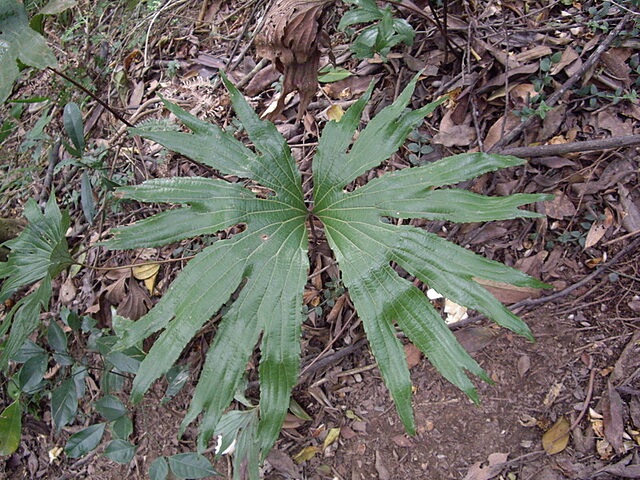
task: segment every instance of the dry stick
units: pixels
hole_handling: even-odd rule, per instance
[[[579,70],[572,76],[555,92],[544,102],[549,106],[554,106],[566,91],[570,88],[591,68],[595,65],[604,51],[607,50],[620,33],[628,21],[632,17],[629,11],[598,47],[592,55],[587,59]],[[489,149],[488,153],[499,153],[504,146],[510,143],[525,130],[529,127],[536,117],[531,115],[528,119],[521,123]]]
[[[500,150],[500,154],[522,157],[541,157],[588,151],[600,151],[640,145],[640,135],[631,135],[627,136],[621,136],[595,140],[572,142],[561,144],[556,144],[521,147],[513,147]]]
[[[104,101],[97,96],[75,80],[64,73],[52,67],[47,67],[54,73],[68,81],[78,88],[97,102],[101,105],[116,117],[120,121],[129,127],[133,127],[133,125],[123,117]]]

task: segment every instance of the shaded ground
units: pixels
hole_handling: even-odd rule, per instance
[[[463,186],[479,193],[552,192],[557,200],[533,207],[547,218],[455,226],[442,223],[420,224],[460,244],[523,270],[553,285],[558,298],[531,305],[531,292],[495,291],[506,303],[515,303],[537,338],[535,345],[481,319],[456,329],[460,339],[494,381],[494,385],[477,384],[483,402],[477,406],[443,380],[407,345],[415,391],[416,437],[405,436],[346,295],[335,285],[331,259],[323,250],[313,259],[314,280],[307,286],[309,314],[303,332],[305,376],[294,397],[313,420],[289,419],[265,470],[265,478],[405,479],[587,479],[640,478],[637,454],[640,431],[640,314],[637,231],[640,227],[638,177],[640,162],[636,148],[615,149],[615,145],[584,153],[532,155],[528,166],[486,176]],[[404,150],[380,168],[386,170],[421,164],[459,151],[488,149],[522,122],[512,111],[530,120],[524,134],[505,146],[556,144],[639,135],[640,108],[631,93],[638,86],[638,43],[633,30],[637,16],[622,8],[604,13],[600,4],[515,3],[504,6],[490,1],[477,5],[450,5],[448,48],[426,5],[426,17],[403,11],[419,32],[413,47],[402,49],[387,63],[357,60],[348,52],[349,38],[332,27],[343,11],[338,6],[326,21],[337,63],[356,74],[340,83],[326,84],[300,125],[295,123],[295,98],[277,121],[304,170],[330,104],[346,106],[375,79],[374,111],[389,103],[417,69],[427,68],[414,100],[416,106],[459,87],[458,102],[440,110],[411,137]],[[260,112],[272,101],[278,74],[269,67],[259,68],[248,43],[265,2],[204,2],[167,2],[162,9],[128,11],[129,23],[121,21],[125,3],[96,10],[84,1],[77,10],[94,28],[84,47],[69,48],[68,64],[134,123],[164,115],[157,105],[157,91],[222,126],[230,125],[227,96],[212,79],[218,68],[229,67],[232,80],[244,82],[244,92]],[[59,113],[47,128],[49,139],[26,138],[38,118],[36,106],[2,147],[4,155],[1,213],[8,218],[18,214],[27,195],[46,198],[49,184],[73,212],[72,242],[86,247],[105,235],[108,228],[148,215],[135,204],[114,210],[112,197],[96,187],[104,176],[128,183],[172,175],[208,175],[212,173],[146,142],[132,142],[109,113],[89,100],[86,118],[93,149],[110,146],[93,186],[104,215],[92,230],[87,229],[78,195],[82,171],[71,163],[48,175],[47,157],[34,155],[36,167],[24,162],[34,149],[47,147],[60,127]],[[23,442],[18,452],[0,464],[0,474],[10,478],[144,478],[153,458],[196,449],[192,429],[180,440],[174,438],[194,385],[190,384],[169,405],[159,405],[164,390],[160,384],[134,412],[134,437],[139,449],[131,465],[117,465],[96,453],[76,461],[60,456],[51,461],[48,454],[84,425],[75,424],[58,435],[53,431],[46,401],[26,418]],[[58,294],[59,303],[92,315],[109,327],[111,304],[121,313],[143,312],[148,299],[137,280],[84,270],[69,282],[76,289],[70,299]],[[533,100],[540,81],[547,99],[563,88],[623,18],[627,26],[571,88],[566,88],[557,104],[540,116],[541,102]],[[573,428],[568,446],[551,457],[542,448],[543,433],[564,416]],[[91,249],[85,262],[100,265],[124,265],[142,257]],[[202,247],[206,238],[144,253],[158,259],[186,256]],[[17,90],[23,97],[47,92],[50,76],[26,78]],[[211,334],[205,331],[182,361],[196,371]],[[179,268],[168,264],[160,272],[159,290],[163,292]],[[98,54],[104,41],[110,47],[108,63],[81,62]],[[307,447],[316,447],[315,455],[297,465],[292,459]],[[324,449],[323,443],[330,429],[340,427],[338,439]],[[120,280],[128,286],[116,295],[112,286]],[[98,397],[100,388],[89,383],[90,396]],[[65,83],[63,93],[72,97],[74,89]],[[63,35],[52,25],[50,36]],[[224,459],[216,466],[227,473]],[[61,162],[70,159],[61,149]],[[117,72],[125,72],[122,85]]]

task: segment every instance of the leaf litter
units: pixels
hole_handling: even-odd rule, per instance
[[[540,449],[542,434],[533,435],[534,429],[520,430],[516,421],[504,408],[505,404],[549,419],[575,411],[576,405],[561,394],[546,406],[543,397],[571,369],[576,381],[565,388],[579,401],[584,398],[587,375],[570,351],[587,348],[601,360],[601,366],[620,365],[614,384],[597,379],[594,389],[608,399],[609,435],[605,426],[600,434],[619,446],[620,423],[629,436],[639,428],[638,415],[619,418],[619,407],[639,410],[629,389],[637,388],[626,366],[638,359],[637,346],[627,335],[638,313],[633,309],[635,264],[629,261],[611,274],[622,274],[617,281],[608,278],[576,291],[570,301],[559,300],[553,311],[538,312],[532,317],[539,344],[531,346],[502,335],[477,351],[501,387],[489,391],[502,401],[487,399],[479,411],[463,404],[454,392],[434,380],[427,366],[414,365],[415,403],[425,405],[417,409],[421,442],[413,442],[414,454],[410,463],[397,461],[407,446],[391,440],[402,432],[379,414],[389,408],[383,392],[376,389],[376,372],[370,370],[333,380],[328,371],[314,375],[330,405],[350,408],[360,420],[343,417],[330,410],[318,410],[302,390],[299,397],[312,414],[314,424],[323,423],[344,429],[360,421],[354,436],[339,447],[331,463],[336,473],[347,478],[353,466],[356,475],[377,474],[379,466],[408,478],[429,472],[433,478],[469,470],[469,466],[492,455],[478,439],[499,451],[510,451],[510,459],[527,452],[527,442]],[[543,245],[522,236],[524,230],[546,240],[550,253],[539,267],[544,280],[561,286],[571,285],[591,271],[583,256],[614,252],[640,229],[637,187],[637,159],[632,150],[620,152],[631,167],[613,168],[618,157],[595,152],[538,159],[507,177],[497,175],[481,188],[488,193],[515,179],[520,191],[539,192],[541,188],[561,192],[564,197],[551,222],[525,226],[505,221],[498,227],[468,229],[478,240],[470,245],[492,257],[514,263],[536,253]],[[510,111],[534,106],[530,79],[547,56],[560,52],[560,60],[550,66],[551,90],[576,73],[589,53],[605,38],[605,32],[590,32],[581,25],[540,34],[531,29],[546,25],[549,17],[587,19],[587,4],[542,8],[526,22],[508,7],[486,2],[481,26],[469,21],[480,16],[480,11],[453,12],[448,20],[457,28],[447,32],[453,44],[467,45],[466,29],[485,29],[471,34],[490,34],[492,42],[472,42],[482,69],[472,83],[463,85],[479,120],[471,119],[471,125],[487,149],[522,121]],[[599,112],[577,93],[570,92],[565,95],[566,109],[555,108],[524,134],[525,144],[548,141],[560,134],[564,143],[625,133],[638,134],[638,106],[624,100]],[[387,67],[346,57],[340,65],[357,74],[346,79],[333,98],[339,102],[361,94],[357,81],[367,85],[372,78],[388,81],[386,95],[393,97],[393,81],[401,82],[403,71],[411,62],[426,66],[425,74],[440,81],[448,71],[461,71],[454,55],[443,53],[441,45],[428,37],[396,57]],[[143,105],[160,89],[171,96],[190,99],[195,110],[224,121],[225,97],[210,94],[201,83],[190,83],[182,71],[172,83],[162,80],[157,66],[145,72],[138,60],[125,61],[131,51],[120,51],[115,58],[125,67],[129,82],[122,94],[127,106]],[[611,92],[638,78],[628,66],[638,47],[624,46],[631,54],[612,48],[601,56],[600,71],[584,75],[580,88],[591,88],[590,96]],[[317,316],[307,344],[310,354],[347,348],[359,338],[357,323],[347,323],[352,311],[348,303],[331,315],[335,325]],[[213,70],[228,63],[229,44],[210,40],[178,39],[170,32],[173,43],[162,43],[153,38],[157,58],[182,61],[203,53],[214,55]],[[634,458],[612,456],[593,461],[575,456],[567,448],[552,457],[564,457],[566,478],[580,465],[603,478],[635,474]],[[249,7],[214,1],[210,10],[225,34],[237,32],[242,22],[251,22]],[[170,157],[167,162],[146,161],[142,166],[142,177],[183,173],[202,175],[198,168]],[[364,351],[340,360],[338,371],[367,366],[371,360]],[[305,439],[306,427],[300,425],[298,436],[279,445],[291,454]],[[243,79],[254,65],[245,59],[231,74]],[[98,116],[97,127],[108,137],[113,128],[110,120]],[[329,106],[320,96],[308,104],[311,114]],[[543,464],[521,462],[518,473],[524,475]],[[442,114],[421,129],[433,137]],[[598,212],[613,212],[603,220],[583,218],[590,210]],[[258,103],[270,101],[262,92],[270,89],[273,80],[257,89]],[[428,226],[456,238],[462,230],[449,231],[446,224]],[[470,132],[460,141],[466,149],[478,147]],[[508,40],[499,32],[506,26],[515,32]],[[521,376],[523,352],[531,363]],[[285,105],[282,116],[284,120],[295,115]],[[314,459],[300,466],[313,473]],[[582,56],[575,59],[576,43],[582,47]],[[576,231],[575,243],[562,236]],[[333,336],[342,330],[349,333],[342,340]],[[74,176],[68,186],[62,185],[61,192],[71,191]],[[378,449],[361,447],[375,440]],[[323,278],[319,285],[321,292],[330,279]],[[499,92],[508,80],[510,93]],[[509,52],[515,51],[517,63],[509,60]],[[117,288],[127,289],[128,276]],[[241,13],[238,21],[229,16],[234,12]],[[320,53],[320,65],[326,61],[325,52]],[[464,125],[470,118],[454,119]],[[529,299],[525,293],[515,303]],[[159,432],[162,420],[154,421]],[[436,442],[448,448],[429,446]],[[604,221],[610,223],[602,234]],[[510,377],[522,378],[512,384]],[[580,238],[590,241],[580,246]],[[13,208],[9,202],[2,209]]]

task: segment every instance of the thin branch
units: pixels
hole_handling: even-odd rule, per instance
[[[120,121],[129,127],[134,127],[134,125],[132,124],[123,117],[110,106],[96,95],[72,78],[68,76],[64,73],[56,69],[51,67],[47,67],[53,72],[71,83],[76,87],[88,95],[97,102],[110,112]]]
[[[602,151],[640,145],[640,135],[628,135],[595,140],[572,142],[561,144],[542,145],[525,147],[513,147],[498,150],[498,153],[505,155],[511,155],[519,157],[541,157],[588,151]]]

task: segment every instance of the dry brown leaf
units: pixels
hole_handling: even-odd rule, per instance
[[[518,359],[517,366],[518,373],[521,378],[525,376],[525,375],[530,369],[531,365],[531,361],[529,356],[525,354],[526,355],[523,355]]]
[[[618,184],[618,189],[620,196],[620,206],[622,210],[622,218],[621,223],[628,232],[637,232],[640,228],[640,201],[634,199],[629,189],[627,189],[623,184]]]
[[[628,381],[633,372],[640,367],[640,331],[636,331],[623,350],[615,364],[611,381],[616,384],[620,384]],[[640,421],[635,426],[640,429]]]
[[[271,467],[281,474],[285,478],[301,478],[299,468],[285,452],[273,448],[267,457],[267,460]]]
[[[404,345],[404,349],[407,360],[408,367],[411,369],[419,364],[421,360],[422,353],[416,346],[411,343],[407,343],[409,344]]]
[[[624,424],[623,415],[623,409],[622,400],[619,394],[610,381],[608,381],[607,390],[607,394],[603,396],[602,409],[604,428],[604,434],[606,439],[612,446],[616,453],[620,454],[624,452],[623,445]]]
[[[564,387],[563,382],[555,382],[550,389],[543,401],[543,405],[546,407],[550,407],[555,401],[558,397]]]
[[[503,303],[508,304],[516,303],[531,298],[538,298],[543,290],[530,287],[522,287],[500,282],[474,277],[474,280],[486,289]]]
[[[552,455],[562,452],[567,446],[569,441],[570,431],[570,422],[563,416],[558,419],[550,429],[546,431],[542,438],[542,444],[543,448],[548,455]]]
[[[271,60],[278,71],[284,74],[282,92],[271,118],[280,114],[284,108],[286,96],[297,89],[300,96],[300,103],[297,115],[298,123],[302,118],[318,87],[317,78],[320,56],[319,46],[321,42],[322,13],[335,0],[277,0],[267,12],[264,28],[256,37],[255,43],[258,55]]]
[[[339,100],[349,100],[354,96],[359,95],[365,92],[371,82],[375,77],[372,75],[363,75],[361,76],[353,75],[339,81],[327,84],[322,87],[323,91],[332,99]]]
[[[537,45],[532,48],[527,50],[524,50],[515,56],[517,61],[525,63],[534,60],[547,56],[554,54],[552,50],[548,45]]]
[[[614,219],[612,211],[608,207],[605,211],[605,219],[597,221],[592,224],[586,237],[585,242],[584,248],[585,250],[596,245],[604,236],[609,228],[613,225]]]
[[[460,121],[454,117],[456,109],[448,109],[441,121],[438,133],[433,138],[433,143],[441,144],[447,147],[460,146],[468,146],[476,139],[476,129],[471,125],[472,117],[469,113]]]
[[[482,462],[478,462],[471,466],[463,480],[490,480],[495,477],[501,472],[508,457],[508,453],[493,453],[488,456],[488,465],[484,466],[483,467]]]
[[[567,46],[563,53],[559,62],[553,65],[550,71],[550,75],[555,75],[570,65],[574,62],[579,59],[580,55],[571,47]]]
[[[595,118],[597,126],[600,129],[608,130],[613,137],[620,136],[629,136],[634,134],[636,122],[630,119],[624,119],[624,117],[619,116],[617,109],[607,109],[598,112]]]
[[[379,480],[390,480],[391,476],[382,459],[380,452],[376,449],[375,456],[375,466],[378,476]]]
[[[71,304],[76,295],[77,290],[75,286],[71,277],[68,277],[62,285],[60,289],[59,296],[60,301],[63,305],[67,306]]]
[[[572,201],[561,191],[554,192],[554,199],[541,204],[541,213],[545,214],[549,217],[555,219],[562,219],[566,217],[571,217],[576,214],[576,209]]]
[[[493,330],[487,327],[479,326],[474,326],[455,331],[454,334],[458,341],[468,353],[473,354],[482,350],[492,343],[494,341],[495,337]]]
[[[134,320],[138,319],[148,312],[152,305],[151,299],[146,291],[134,279],[130,278],[128,284],[128,292],[124,300],[117,308],[118,315]]]
[[[397,435],[391,438],[392,442],[398,446],[403,447],[412,447],[414,446],[412,441],[405,435]]]
[[[468,124],[461,125],[452,126],[449,130],[445,131],[442,130],[433,137],[433,143],[440,144],[446,147],[463,146],[468,146],[476,139],[476,132],[474,127]]]
[[[602,62],[606,65],[607,69],[613,77],[621,81],[627,89],[631,83],[630,74],[631,70],[627,62],[630,56],[634,52],[628,48],[612,48],[602,54],[600,58]]]
[[[521,122],[520,118],[510,112],[504,116],[500,117],[490,128],[484,140],[484,147],[487,151],[502,138],[503,134],[508,132],[515,127]]]
[[[609,465],[601,469],[600,472],[605,472],[618,477],[619,478],[627,478],[636,479],[640,478],[640,464],[630,464],[634,459],[633,455],[628,455],[618,462],[614,464]]]
[[[278,81],[280,74],[276,69],[275,65],[271,64],[260,70],[249,82],[244,89],[244,93],[248,96],[253,97],[268,89],[273,83]]]
[[[282,427],[283,429],[287,429],[292,430],[298,428],[306,422],[291,413],[287,413]]]

